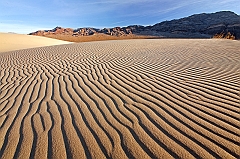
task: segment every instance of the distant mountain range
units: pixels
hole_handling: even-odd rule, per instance
[[[220,11],[220,12],[205,14],[207,13],[197,14],[191,15],[191,16],[179,19],[175,19],[170,21],[166,21],[150,26],[132,25],[125,27],[119,27],[99,29],[95,28],[80,28],[76,29],[57,27],[51,30],[40,30],[29,34],[32,35],[44,36],[51,35],[69,35],[78,37],[79,36],[87,36],[99,34],[105,34],[113,36],[118,36],[139,35],[144,35],[161,37],[170,38],[207,38],[216,37],[221,38],[240,39],[240,15],[235,14],[234,12],[228,11]]]

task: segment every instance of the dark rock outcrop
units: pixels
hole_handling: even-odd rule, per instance
[[[98,32],[99,29],[91,28],[79,28],[74,30],[72,35],[75,36],[86,36],[93,35]]]
[[[151,26],[132,25],[125,27],[119,27],[99,29],[93,28],[79,28],[74,30],[70,28],[65,28],[57,27],[51,30],[42,30],[35,32],[29,34],[32,35],[37,35],[42,36],[54,34],[53,35],[63,34],[61,35],[83,36],[87,36],[96,34],[101,33],[113,36],[125,36],[133,34],[142,35],[146,35],[163,37],[172,38],[203,38],[220,37],[224,37],[230,35],[236,39],[240,39],[240,16],[230,11],[222,11],[220,12],[212,13],[208,14],[204,13],[201,14],[197,14],[184,18],[161,22]],[[223,36],[216,36],[221,35]]]
[[[176,20],[167,21],[156,24],[150,28],[153,31],[160,32],[165,32],[175,34],[183,35],[187,35],[191,36],[193,32],[194,33],[198,33],[198,36],[203,36],[203,37],[207,36],[211,37],[216,34],[220,34],[220,33],[224,32],[225,34],[229,32],[235,36],[235,37],[240,38],[240,16],[234,13],[235,12],[225,11],[220,11],[222,12],[218,12],[209,14],[204,13],[202,14],[198,14]]]

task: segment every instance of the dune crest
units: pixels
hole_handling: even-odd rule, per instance
[[[240,157],[239,120],[239,82],[240,58],[239,41],[217,40],[189,40],[164,39],[160,40],[129,40],[94,42],[52,46],[14,51],[0,55],[0,157],[5,159],[12,158],[189,158],[236,158]]]
[[[3,52],[18,50],[31,48],[47,46],[65,44],[69,44],[70,42],[59,40],[43,37],[39,37],[35,36],[18,34],[8,33],[0,33],[0,53]]]

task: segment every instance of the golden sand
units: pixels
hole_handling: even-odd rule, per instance
[[[3,52],[17,50],[31,48],[55,45],[66,44],[70,43],[70,42],[59,40],[43,37],[27,35],[18,34],[8,33],[0,33],[0,52]]]
[[[240,54],[240,41],[216,40],[189,40],[164,39],[160,40],[130,40],[91,42],[43,47],[8,52],[0,54],[0,158],[6,159],[13,158],[122,158],[204,158],[208,159],[215,158],[238,158],[240,154],[239,108],[240,104],[239,92]]]

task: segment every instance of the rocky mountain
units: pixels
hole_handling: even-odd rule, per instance
[[[62,35],[83,36],[87,36],[96,34],[101,33],[113,36],[126,36],[131,34],[142,35],[146,35],[163,37],[172,38],[206,38],[215,37],[226,38],[231,37],[231,39],[240,39],[240,15],[235,14],[234,12],[228,11],[222,11],[214,13],[206,14],[206,13],[191,15],[191,16],[179,19],[175,19],[170,21],[166,21],[150,26],[133,25],[125,27],[119,27],[99,29],[93,28],[80,28],[76,29],[66,28],[57,27],[51,30],[41,30],[29,34],[32,35],[37,35],[42,36],[54,34],[55,35],[61,34]]]
[[[218,12],[209,14],[205,14],[207,13],[193,15],[188,17],[175,20],[162,22],[154,25],[150,29],[158,34],[162,32],[165,32],[173,34],[181,35],[194,36],[211,37],[217,34],[223,33],[227,34],[229,32],[236,37],[240,38],[240,16],[234,13],[235,12],[225,11],[221,11],[223,12]]]
[[[29,35],[45,36],[46,35],[55,35],[59,34],[64,35],[72,35],[74,31],[74,29],[69,28],[55,27],[54,29],[50,30],[39,30],[35,32],[30,33]]]

